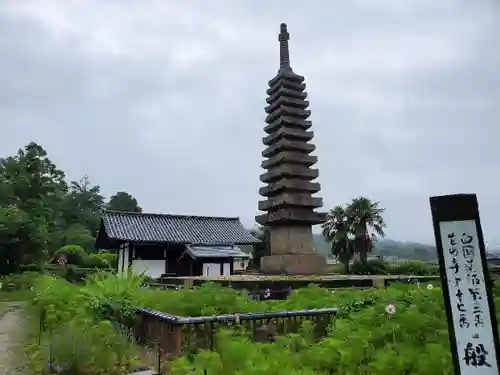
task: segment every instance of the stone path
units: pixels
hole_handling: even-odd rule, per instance
[[[0,305],[0,310],[6,309],[7,311],[4,316],[0,318],[0,374],[5,375],[23,375],[22,368],[18,354],[17,349],[23,345],[23,333],[22,329],[23,325],[23,312],[24,302],[2,302]]]

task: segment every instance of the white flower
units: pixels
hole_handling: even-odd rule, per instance
[[[391,304],[390,304],[388,305],[387,305],[385,309],[386,313],[390,314],[391,315],[395,314],[396,313],[396,309],[395,305]]]
[[[271,293],[270,289],[268,289],[270,288],[266,289],[263,295],[264,299],[265,297],[266,299],[270,297]]]
[[[433,289],[433,285],[432,284],[428,284],[427,287],[428,290],[432,290]]]

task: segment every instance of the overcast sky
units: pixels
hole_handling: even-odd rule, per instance
[[[250,227],[257,212],[258,194],[267,83],[276,73],[279,61],[277,36],[280,22],[287,22],[290,34],[291,64],[296,73],[306,76],[316,145],[325,210],[361,194],[379,202],[386,210],[389,238],[433,242],[428,196],[448,193],[477,192],[486,239],[500,239],[500,162],[500,4],[493,0],[350,0],[310,1],[194,0],[190,1],[144,0],[87,0],[83,1],[5,0],[0,2],[0,156],[7,156],[32,140],[41,144],[69,179],[77,180],[86,174],[108,196],[121,189],[131,193],[148,212],[238,216]]]

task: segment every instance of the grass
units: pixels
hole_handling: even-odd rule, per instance
[[[29,301],[34,297],[34,293],[30,290],[23,290],[5,291],[1,291],[0,289],[0,302],[12,302]]]

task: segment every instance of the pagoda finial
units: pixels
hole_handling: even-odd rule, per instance
[[[280,28],[280,33],[278,37],[278,40],[280,44],[280,70],[282,71],[286,70],[291,71],[289,51],[288,40],[291,38],[288,32],[286,23],[281,23]]]

